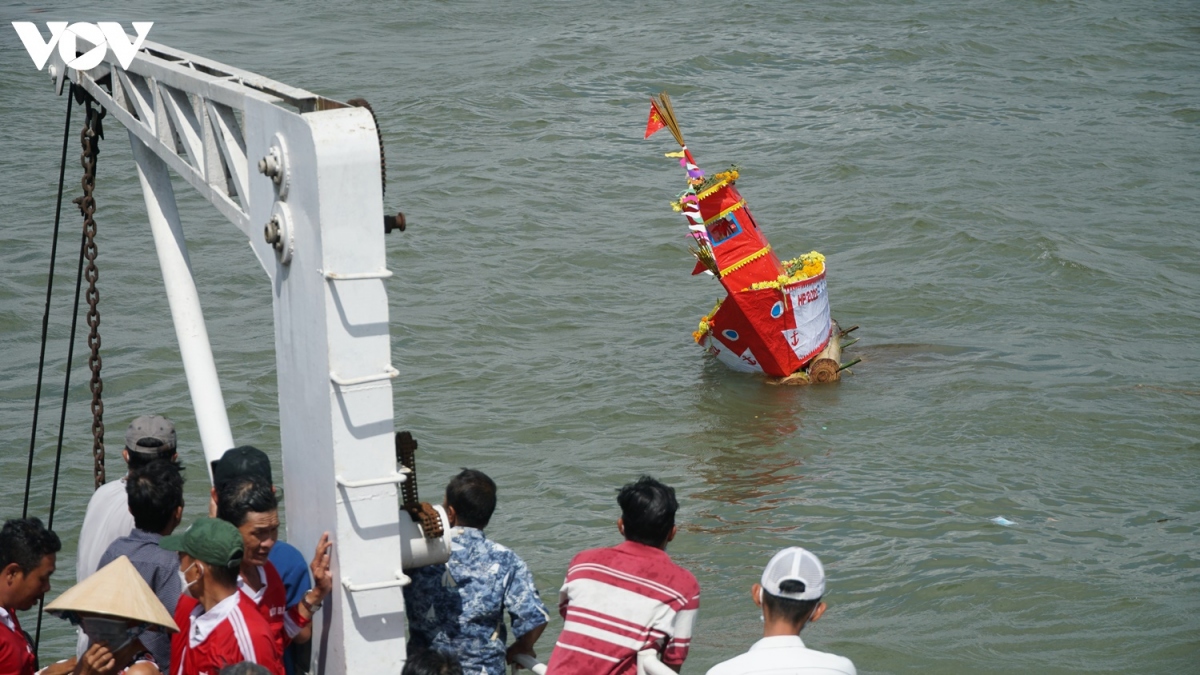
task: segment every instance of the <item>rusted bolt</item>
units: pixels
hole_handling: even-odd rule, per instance
[[[398,230],[402,232],[406,230],[406,220],[405,215],[401,212],[397,212],[396,216],[384,216],[384,225],[385,233],[390,233],[394,230]]]

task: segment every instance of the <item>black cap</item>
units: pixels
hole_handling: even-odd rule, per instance
[[[219,490],[226,483],[232,480],[245,477],[260,479],[269,484],[273,484],[271,467],[269,459],[265,453],[252,446],[240,446],[226,451],[220,459],[211,462],[213,485]]]

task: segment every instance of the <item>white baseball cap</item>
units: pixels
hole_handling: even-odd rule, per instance
[[[789,547],[775,554],[764,569],[761,579],[761,584],[765,592],[773,596],[802,601],[817,600],[823,596],[825,589],[825,576],[821,562],[817,556],[801,547]],[[786,592],[779,587],[786,581],[795,581],[803,585],[800,589]]]

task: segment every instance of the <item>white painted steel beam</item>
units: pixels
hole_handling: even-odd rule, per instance
[[[227,413],[196,287],[170,176],[166,164],[130,132],[132,151],[146,204],[152,232],[196,418],[197,425],[205,457],[205,470],[209,471],[209,463],[219,458],[234,445]]]
[[[448,539],[424,542],[406,513],[399,511],[399,485],[405,474],[396,472],[391,379],[397,374],[391,365],[379,144],[371,113],[199,57],[147,41],[126,71],[121,69],[110,52],[103,64],[87,72],[66,69],[55,51],[50,72],[82,87],[129,130],[169,294],[198,423],[203,417],[202,437],[224,411],[217,381],[198,345],[208,346],[167,169],[173,170],[241,230],[268,276],[274,315],[279,414],[289,541],[308,555],[326,530],[334,540],[333,575],[342,581],[314,620],[314,672],[324,675],[400,672],[406,656],[402,547],[448,553]],[[268,155],[284,166],[279,185],[255,168]],[[212,436],[211,447],[232,446],[226,421],[225,437]],[[263,235],[269,222],[278,236],[278,250]],[[267,446],[270,439],[242,439]]]

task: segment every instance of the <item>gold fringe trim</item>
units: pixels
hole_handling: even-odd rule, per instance
[[[739,178],[739,173],[735,168],[728,171],[715,174],[716,182],[709,186],[705,187],[702,191],[698,193],[698,198],[702,200],[726,185],[734,183]]]
[[[770,245],[767,246],[726,268],[720,271],[720,277],[723,277],[744,266],[749,263],[770,253],[772,249]]]
[[[737,203],[727,208],[711,218],[705,221],[706,226],[725,217],[734,211],[740,208],[744,208],[746,204],[744,199],[737,202]]]
[[[728,184],[731,181],[725,180],[721,180],[697,194],[698,198],[703,199],[711,195],[721,188]]]

